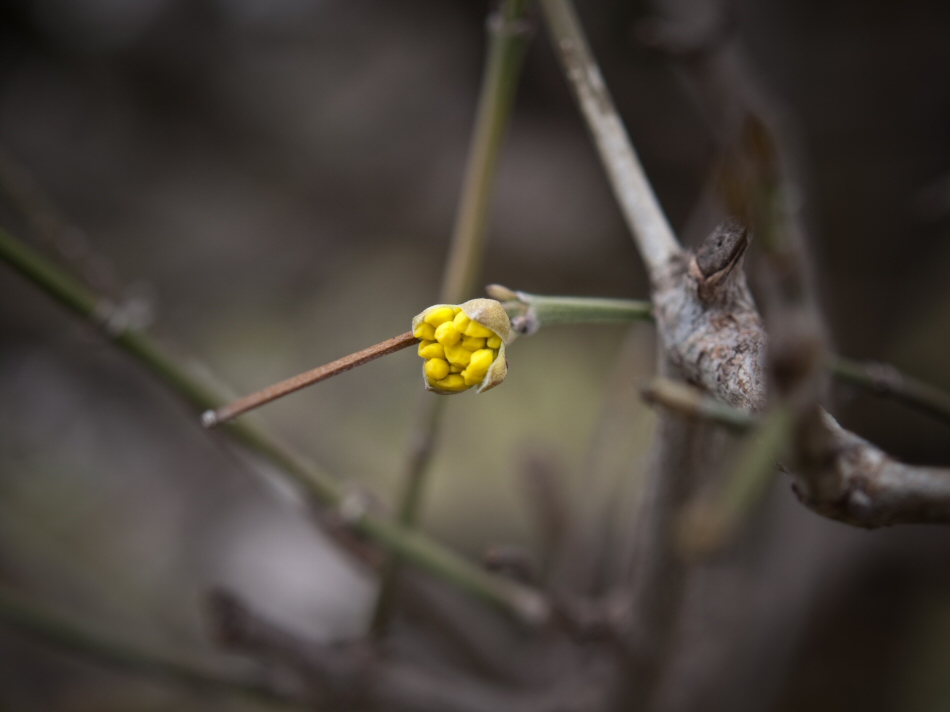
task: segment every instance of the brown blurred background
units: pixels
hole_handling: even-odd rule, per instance
[[[435,300],[461,179],[481,70],[487,2],[290,0],[9,0],[0,6],[0,147],[32,174],[79,230],[48,246],[0,196],[0,223],[54,257],[78,265],[90,283],[134,305],[135,315],[178,351],[201,362],[238,395],[405,331],[411,316]],[[214,583],[233,587],[274,618],[324,640],[353,636],[365,628],[375,586],[313,529],[294,495],[260,468],[201,432],[192,414],[130,362],[7,268],[0,265],[0,577],[56,608],[153,646],[211,651],[202,620],[202,594]],[[949,3],[772,0],[731,4],[753,71],[776,98],[793,138],[823,308],[836,346],[846,355],[888,361],[921,378],[950,389],[950,19]],[[598,441],[595,432],[625,328],[594,326],[553,329],[515,343],[504,389],[452,399],[425,506],[425,529],[472,555],[499,541],[541,546],[523,478],[526,463],[540,460],[557,473],[581,527],[596,526],[612,487],[645,453],[652,420],[631,389],[620,436]],[[797,516],[820,547],[848,553],[817,577],[788,670],[767,710],[939,710],[950,704],[950,531],[919,526],[867,534],[803,512]],[[645,275],[540,25],[529,53],[500,170],[483,280],[537,293],[646,297]],[[615,99],[674,229],[685,226],[710,169],[714,148],[704,117],[666,58],[638,44],[636,26],[651,10],[645,1],[581,0],[578,8]],[[345,480],[368,485],[385,503],[393,500],[420,384],[418,358],[403,352],[267,407],[259,418]],[[233,709],[223,702],[105,671],[0,628],[0,708],[15,710]],[[948,430],[901,407],[841,390],[838,411],[844,424],[910,462],[950,465]],[[644,325],[628,337],[633,366],[620,376],[627,388],[652,370],[650,328]],[[792,498],[781,479],[774,496]]]

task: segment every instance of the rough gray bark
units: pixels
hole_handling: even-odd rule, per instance
[[[950,523],[950,469],[913,466],[898,462],[869,442],[842,428],[832,416],[822,410],[809,432],[811,441],[805,445],[800,468],[794,475],[794,490],[804,505],[826,517],[860,527],[873,528],[904,523]]]
[[[762,323],[747,285],[741,265],[751,237],[745,228],[735,223],[725,223],[705,239],[695,256],[681,253],[652,275],[653,303],[666,358],[690,381],[735,407],[748,412],[760,411],[765,402],[764,358],[766,341]]]

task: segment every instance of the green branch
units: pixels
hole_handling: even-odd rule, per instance
[[[530,34],[525,19],[526,0],[504,0],[498,10],[488,18],[489,37],[486,60],[461,194],[443,277],[440,299],[441,303],[456,304],[465,301],[474,291],[481,265],[499,154],[511,113],[522,65]],[[435,446],[445,402],[444,398],[425,393],[419,404],[412,432],[410,450],[402,480],[403,490],[397,512],[398,520],[408,528],[417,525],[429,465]],[[378,636],[384,633],[395,606],[398,560],[390,559],[385,562],[381,586],[371,625],[372,631]]]
[[[102,299],[33,250],[0,228],[0,258],[71,311],[97,326],[119,347],[131,355],[199,412],[220,407],[227,400],[189,372],[168,352],[144,332],[131,330],[123,325],[121,309]],[[538,611],[547,608],[546,599],[535,590],[487,572],[441,545],[423,538],[406,527],[369,514],[364,514],[349,521],[352,528],[433,575],[451,581],[470,594],[532,623],[539,621]],[[242,421],[233,421],[223,426],[225,432],[275,465],[324,505],[338,508],[344,506],[346,498],[336,481],[308,460],[297,454],[257,427]]]
[[[164,678],[183,684],[250,696],[269,702],[300,707],[294,701],[262,682],[232,674],[226,674],[194,661],[147,651],[105,637],[62,616],[36,606],[32,601],[4,585],[0,585],[0,621],[32,637],[40,639],[54,646],[106,665],[135,673]]]
[[[647,301],[582,297],[556,296],[543,296],[513,290],[494,284],[485,288],[489,296],[501,302],[512,321],[512,327],[521,334],[534,334],[540,327],[563,324],[622,322],[641,320],[652,320],[652,305]]]
[[[559,296],[536,295],[493,284],[486,287],[487,294],[502,303],[516,331],[525,334],[532,334],[542,327],[563,324],[626,322],[653,319],[652,308],[649,301]],[[950,423],[950,393],[944,390],[903,373],[889,364],[859,361],[840,356],[829,356],[826,366],[835,377],[882,397],[889,398],[944,422]],[[700,415],[714,420],[718,419],[716,411]],[[662,384],[659,399],[668,394],[666,386]],[[728,425],[733,414],[722,415]],[[717,402],[707,397],[708,405]]]

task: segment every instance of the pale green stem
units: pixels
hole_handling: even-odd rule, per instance
[[[16,592],[5,585],[0,585],[0,621],[32,637],[38,638],[54,646],[106,665],[135,673],[164,678],[179,683],[249,696],[284,706],[303,707],[262,682],[251,680],[244,676],[222,673],[197,662],[144,650],[106,637],[53,612],[38,607],[32,599]]]
[[[473,293],[481,265],[499,154],[510,116],[529,36],[524,19],[526,0],[505,0],[497,12],[490,16],[488,22],[489,37],[486,61],[461,195],[444,274],[440,297],[441,303],[456,304],[463,302]],[[425,392],[420,402],[411,439],[410,452],[402,479],[404,487],[398,509],[399,522],[411,528],[417,524],[428,469],[435,446],[445,399]],[[379,637],[384,633],[394,609],[398,576],[398,561],[392,558],[384,564],[382,581],[371,625],[372,632]]]
[[[0,258],[70,310],[98,326],[107,337],[137,360],[199,412],[220,407],[226,400],[194,376],[146,333],[125,328],[114,307],[36,252],[0,229]],[[543,597],[534,590],[489,573],[434,541],[428,541],[404,526],[369,514],[360,513],[348,522],[354,529],[431,574],[453,582],[468,593],[517,616],[537,622],[537,611],[547,606]],[[224,431],[275,465],[322,504],[342,509],[349,500],[335,480],[305,458],[293,452],[265,432],[245,421],[233,421],[223,425]]]
[[[542,327],[555,325],[653,320],[652,307],[649,301],[582,297],[538,295],[509,289],[500,285],[489,285],[486,289],[491,297],[501,301],[516,330],[525,334],[532,334]],[[950,393],[944,390],[903,373],[889,364],[860,361],[832,354],[827,360],[827,368],[837,378],[865,389],[879,396],[889,398],[945,422],[950,422]],[[740,412],[710,397],[699,394],[703,401],[701,405],[692,405],[703,410],[698,416],[742,428],[742,423],[754,422]]]
[[[491,297],[501,302],[511,320],[515,331],[525,334],[534,334],[540,327],[562,324],[625,322],[641,320],[652,320],[652,306],[648,301],[583,297],[557,296],[543,296],[512,290],[500,285],[490,285],[485,289]]]

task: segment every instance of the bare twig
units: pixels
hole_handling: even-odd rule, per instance
[[[221,637],[228,646],[294,672],[308,686],[313,703],[320,708],[374,710],[389,712],[496,712],[500,710],[515,712],[597,712],[605,709],[611,691],[593,676],[574,672],[560,677],[556,684],[522,689],[515,689],[448,672],[443,668],[431,670],[419,663],[407,663],[382,654],[362,641],[329,645],[303,639],[270,623],[229,594],[218,592],[213,601]]]
[[[902,373],[892,365],[873,362],[862,362],[839,356],[829,357],[829,367],[834,376],[842,380],[865,389],[877,395],[891,399],[950,424],[950,393]]]
[[[0,585],[0,621],[26,634],[42,640],[52,645],[96,662],[131,672],[165,679],[182,684],[250,696],[269,702],[300,707],[299,701],[275,687],[259,676],[253,677],[216,670],[196,661],[143,650],[131,645],[111,639],[71,621],[65,617],[42,608],[5,585]]]
[[[873,528],[903,523],[950,523],[950,469],[912,466],[898,462],[867,441],[844,429],[827,412],[819,411],[815,418],[820,425],[811,429],[811,434],[800,447],[808,450],[800,455],[808,470],[793,473],[795,483],[794,490],[804,504],[824,516],[863,528]]]
[[[745,432],[754,427],[758,421],[754,416],[724,403],[687,384],[666,378],[654,378],[642,390],[642,396],[646,402],[660,406],[686,417],[712,421],[739,432]]]
[[[482,556],[482,562],[488,570],[504,574],[530,585],[539,585],[542,579],[541,564],[533,554],[521,546],[514,545],[496,545],[486,550]]]
[[[680,253],[679,245],[646,176],[608,91],[570,0],[540,0],[551,39],[601,157],[622,212],[652,278]]]
[[[206,411],[202,416],[202,424],[209,428],[231,420],[242,414],[296,391],[343,373],[387,355],[397,352],[420,342],[411,332],[405,333],[332,362],[300,374],[243,397],[219,409]]]
[[[25,218],[30,229],[38,239],[45,243],[67,268],[100,292],[115,297],[116,288],[110,265],[91,251],[89,242],[83,231],[68,221],[26,168],[17,162],[4,148],[0,147],[0,191]]]
[[[353,496],[346,497],[336,481],[304,457],[294,452],[263,431],[245,422],[234,422],[226,424],[226,432],[276,466],[322,504],[339,510],[348,526],[409,561],[475,596],[532,624],[543,623],[549,616],[549,605],[544,597],[536,591],[490,574],[439,544],[397,523],[388,521],[366,511]],[[109,320],[110,305],[40,255],[0,229],[0,258],[74,313],[103,329],[105,335],[149,370],[163,383],[200,411],[220,407],[224,399],[180,365],[176,359],[144,332],[117,327]]]
[[[489,42],[477,110],[459,204],[443,276],[441,302],[451,304],[460,303],[469,297],[475,286],[482,259],[498,159],[514,101],[522,64],[530,35],[530,27],[525,18],[527,0],[504,0],[498,10],[488,17]],[[422,394],[411,435],[409,452],[402,479],[403,490],[397,512],[398,521],[409,528],[416,525],[425,487],[425,478],[435,446],[445,400]],[[390,560],[385,563],[380,591],[371,625],[372,630],[378,637],[384,633],[395,606],[398,561]]]

